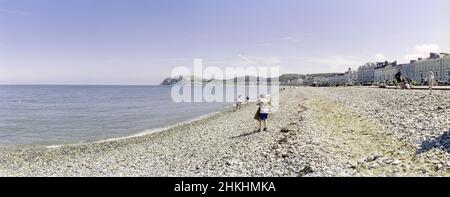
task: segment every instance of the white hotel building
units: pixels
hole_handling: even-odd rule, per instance
[[[396,81],[395,74],[400,71],[402,75],[413,81],[415,81],[419,84],[428,81],[427,76],[429,71],[433,72],[437,81],[450,83],[450,54],[441,53],[439,54],[435,53],[431,53],[429,58],[424,59],[420,58],[416,61],[417,60],[413,60],[408,64],[403,64],[399,65],[395,62],[390,63],[386,61],[387,62],[379,62],[373,67],[369,65],[361,66],[358,70],[358,83],[363,84],[369,84],[372,82],[394,83]],[[373,81],[372,78],[372,73],[373,75]]]
[[[352,86],[356,84],[357,82],[357,72],[353,71],[350,69],[344,73],[337,73],[336,75],[329,77],[329,81],[328,82],[330,86]]]
[[[374,76],[375,78],[375,69],[376,65],[373,63],[366,63],[368,64],[359,67],[357,71],[357,82],[362,85],[369,85],[371,84],[375,81]]]
[[[391,63],[386,61],[387,62],[380,62],[376,63],[376,65],[374,73],[374,78],[375,82],[392,83],[394,83],[395,79],[395,74],[399,72],[400,71],[400,67],[398,66],[396,61]]]
[[[328,81],[330,86],[337,86],[337,85],[341,86],[346,84],[346,77],[344,73],[340,73],[338,74],[334,75],[336,76],[329,77],[329,81]]]
[[[423,82],[427,81],[428,73],[430,71],[434,72],[435,78],[436,80],[442,82],[450,82],[450,55],[448,54],[440,53],[442,54],[431,53],[429,58],[425,59],[423,59],[419,58],[419,60],[413,63],[413,71],[414,75],[412,79],[420,83]]]

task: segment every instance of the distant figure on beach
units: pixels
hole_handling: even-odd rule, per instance
[[[407,90],[411,89],[411,85],[407,82],[405,85],[405,89],[409,89]]]
[[[243,95],[239,95],[237,99],[236,106],[236,110],[240,110],[243,102],[244,102],[242,96]]]
[[[402,79],[402,75],[400,71],[399,71],[395,74],[395,78],[397,82],[397,83],[401,83],[402,81],[401,77]]]
[[[435,82],[435,77],[434,72],[430,71],[426,74],[428,75],[428,80],[429,90],[431,91]]]
[[[249,103],[250,99],[247,95],[246,99],[246,103]]]
[[[409,78],[405,77],[405,89],[409,89],[408,90],[412,88],[411,81]]]
[[[269,106],[270,108],[270,98],[267,96],[263,94],[261,94],[257,104],[259,107],[255,115],[255,119],[259,120],[259,128],[258,132],[265,131],[267,131],[268,125],[267,121],[269,112],[270,111]],[[263,127],[264,124],[264,129]]]
[[[396,83],[395,83],[397,88],[404,89],[404,82],[403,77],[400,70],[395,74]]]

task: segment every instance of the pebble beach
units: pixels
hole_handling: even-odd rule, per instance
[[[0,176],[148,176],[155,177],[216,176],[297,177],[301,176],[324,177],[370,176],[450,176],[450,91],[401,90],[357,87],[318,88],[302,87],[300,88],[288,88],[280,93],[280,110],[269,115],[269,131],[257,132],[258,122],[253,119],[257,106],[253,103],[243,105],[240,111],[226,110],[206,118],[167,129],[153,134],[93,143],[66,145],[52,148],[0,149]]]

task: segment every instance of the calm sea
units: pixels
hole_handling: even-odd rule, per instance
[[[1,85],[0,90],[0,147],[23,146],[42,146],[95,141],[127,136],[136,134],[158,128],[166,127],[174,124],[218,111],[232,105],[228,103],[174,103],[171,98],[171,87],[167,86],[53,86]]]

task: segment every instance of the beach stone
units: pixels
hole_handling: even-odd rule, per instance
[[[378,163],[370,163],[369,165],[368,163],[368,168],[371,169],[376,168],[380,166]]]
[[[367,157],[365,161],[367,162],[371,162],[375,160],[375,157],[372,155],[371,155]]]
[[[438,160],[432,160],[431,163],[436,164],[440,164],[442,162]]]
[[[382,158],[384,156],[381,154],[375,154],[373,158],[375,160]]]
[[[358,166],[358,162],[352,161],[351,161],[347,164],[351,167],[349,168],[356,169]]]
[[[391,159],[390,159],[386,159],[385,162],[387,164],[391,164],[395,161]]]
[[[391,163],[394,165],[397,165],[401,163],[401,161],[399,160],[395,160]]]
[[[441,164],[437,164],[436,167],[436,171],[438,171],[442,169],[443,167],[443,165]]]

